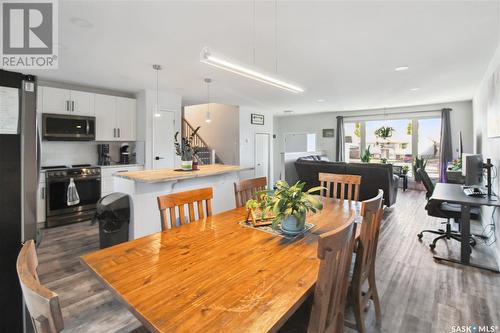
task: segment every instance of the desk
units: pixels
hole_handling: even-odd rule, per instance
[[[316,225],[310,232],[294,240],[290,240],[261,231],[242,226],[238,223],[246,218],[245,208],[233,209],[177,228],[157,233],[82,256],[82,261],[109,290],[152,332],[264,332],[275,331],[281,327],[313,290],[317,277],[320,263],[317,257],[317,241],[320,234],[334,229],[355,219],[355,202],[323,198],[324,208],[321,212],[307,217],[307,221]]]
[[[470,250],[469,246],[470,228],[470,211],[471,207],[489,206],[496,207],[500,207],[500,202],[497,197],[490,199],[487,197],[472,197],[465,195],[461,185],[457,184],[441,183],[437,183],[429,201],[447,202],[461,205],[461,249],[461,253],[460,260],[456,260],[451,258],[446,258],[438,256],[434,256],[435,259],[440,260],[444,260],[488,270],[499,273],[498,269],[487,267],[470,262]]]

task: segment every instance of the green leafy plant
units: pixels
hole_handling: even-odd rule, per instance
[[[385,126],[381,126],[383,127],[378,128],[374,133],[377,138],[386,139],[390,137],[392,137],[393,132],[395,131],[393,127]]]
[[[357,122],[358,123],[355,123],[354,135],[359,138],[361,138],[361,123]]]
[[[427,164],[427,160],[425,160],[422,156],[421,158],[417,157],[415,157],[415,159],[413,163],[413,174],[416,182],[421,182],[422,180],[420,176],[417,172],[418,168],[419,169],[425,170]]]
[[[406,174],[409,172],[409,168],[410,169],[408,165],[404,165],[402,168],[402,170],[403,174],[407,175]]]
[[[413,132],[413,126],[412,121],[408,121],[410,122],[407,125],[407,135],[411,136]]]
[[[305,214],[310,211],[314,213],[323,209],[322,202],[315,196],[311,194],[325,188],[322,187],[314,187],[306,191],[303,191],[305,184],[304,182],[298,182],[290,186],[286,181],[278,181],[275,185],[275,190],[265,191],[267,197],[260,201],[251,199],[246,203],[247,208],[261,208],[263,211],[272,212],[275,216],[272,223],[272,227],[276,229],[279,224],[290,216],[294,216],[297,221],[297,226],[305,222]]]
[[[362,154],[360,158],[362,162],[369,163],[373,155],[370,150],[371,148],[370,144],[365,151]]]
[[[458,171],[462,169],[462,159],[460,158],[458,159],[453,160],[452,164],[451,171]]]
[[[179,132],[176,132],[174,136],[174,144],[177,156],[180,156],[183,161],[189,161],[194,159],[192,158],[197,158],[197,154],[200,148],[192,144],[196,135],[200,128],[199,125],[191,134],[188,138],[181,137],[180,143],[178,140]]]
[[[263,220],[271,216],[272,216],[271,211],[273,207],[271,203],[271,196],[269,191],[265,190],[257,192],[255,199],[249,199],[246,203],[246,208],[257,212],[260,214],[259,218],[263,219]]]

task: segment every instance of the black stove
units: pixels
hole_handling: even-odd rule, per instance
[[[47,227],[51,227],[66,224],[79,222],[91,219],[95,213],[96,205],[101,195],[101,168],[90,164],[80,164],[68,166],[58,165],[42,167],[46,172],[46,221]],[[68,186],[72,180],[75,184],[79,199],[79,203],[75,204],[68,203]]]

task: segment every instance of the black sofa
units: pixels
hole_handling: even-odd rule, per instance
[[[399,181],[399,177],[393,174],[392,164],[349,163],[341,162],[330,162],[318,156],[308,156],[300,158],[295,162],[295,166],[299,180],[306,183],[305,190],[319,185],[318,175],[320,172],[327,173],[344,174],[359,175],[362,177],[359,196],[359,200],[363,201],[371,198],[377,195],[379,189],[384,190],[384,205],[389,206],[395,204],[397,196]]]

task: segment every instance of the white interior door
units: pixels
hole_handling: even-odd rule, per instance
[[[174,112],[166,111],[155,112],[154,123],[154,132],[153,155],[153,169],[170,168],[174,168],[174,146],[175,124]]]
[[[257,133],[255,137],[255,157],[254,159],[255,163],[254,167],[255,173],[255,177],[267,177],[269,182],[269,169],[270,135],[265,133]]]

